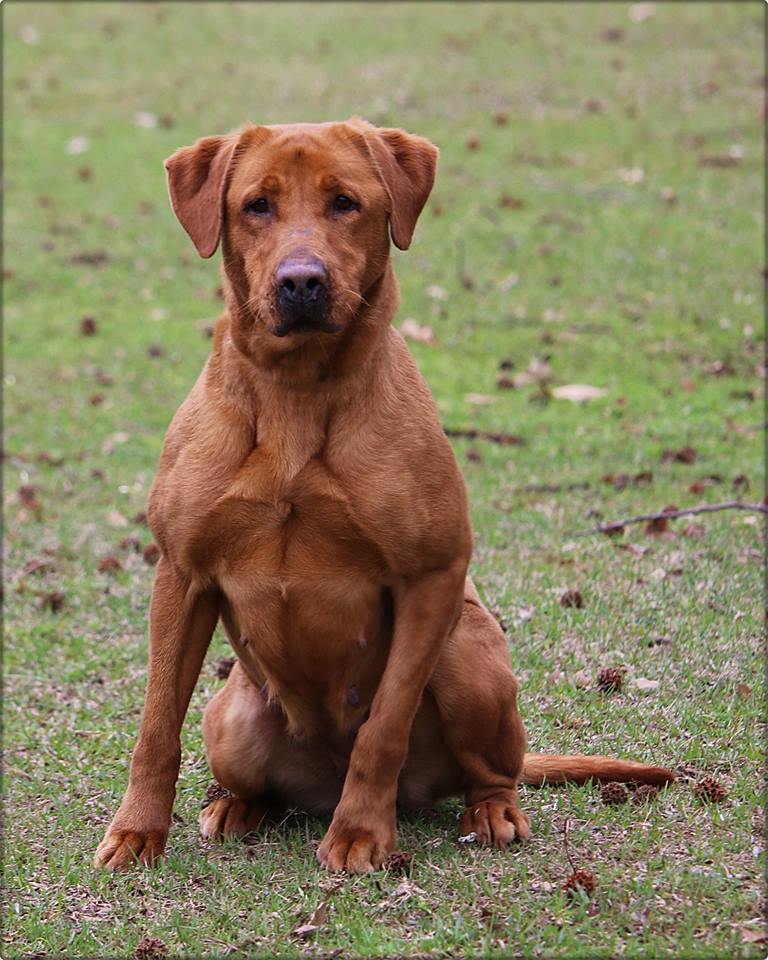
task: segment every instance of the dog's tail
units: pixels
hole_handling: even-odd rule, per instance
[[[547,784],[554,785],[568,783],[582,784],[590,780],[602,782],[618,781],[622,782],[635,781],[639,783],[660,785],[672,782],[677,778],[673,772],[664,768],[602,756],[525,754],[520,783],[538,786]]]

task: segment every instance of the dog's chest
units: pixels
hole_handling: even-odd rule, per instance
[[[256,682],[265,682],[280,699],[296,730],[317,728],[319,715],[335,717],[334,726],[347,728],[370,701],[387,653],[386,566],[374,543],[356,517],[353,500],[318,458],[312,458],[293,478],[277,477],[256,465],[219,499],[205,520],[195,547],[196,563],[212,572],[227,601],[228,631],[243,664]]]

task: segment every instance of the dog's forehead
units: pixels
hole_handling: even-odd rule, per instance
[[[235,179],[276,174],[287,176],[296,173],[304,176],[308,173],[358,177],[372,172],[359,143],[359,134],[345,123],[299,123],[255,128],[245,134],[244,148]]]

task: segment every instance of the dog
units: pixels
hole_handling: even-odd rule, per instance
[[[226,310],[216,326],[211,357],[170,425],[148,505],[149,523],[160,549],[151,604],[146,699],[126,794],[96,853],[95,863],[114,869],[157,860],[166,846],[180,762],[180,729],[214,629],[220,619],[238,657],[232,672],[206,709],[203,724],[206,755],[216,780],[232,794],[209,803],[199,818],[203,837],[241,836],[257,827],[271,803],[333,814],[316,856],[327,870],[365,873],[379,868],[396,844],[396,806],[423,807],[454,794],[465,798],[461,831],[498,848],[530,836],[529,819],[519,806],[518,785],[613,780],[667,783],[675,778],[669,770],[611,758],[528,755],[506,639],[467,575],[472,539],[463,479],[427,387],[392,320],[400,303],[389,244],[406,251],[435,179],[438,149],[423,137],[354,119],[339,123],[247,126],[233,135],[207,137],[174,153],[165,163],[172,208],[202,257],[210,258],[221,243]]]

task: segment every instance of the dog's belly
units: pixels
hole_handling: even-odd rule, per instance
[[[363,721],[385,666],[391,631],[391,600],[381,557],[351,519],[346,505],[333,498],[305,490],[277,501],[220,501],[215,519],[216,578],[225,598],[223,619],[234,648],[250,678],[264,689],[264,696],[279,701],[293,733],[305,735],[349,734]]]

